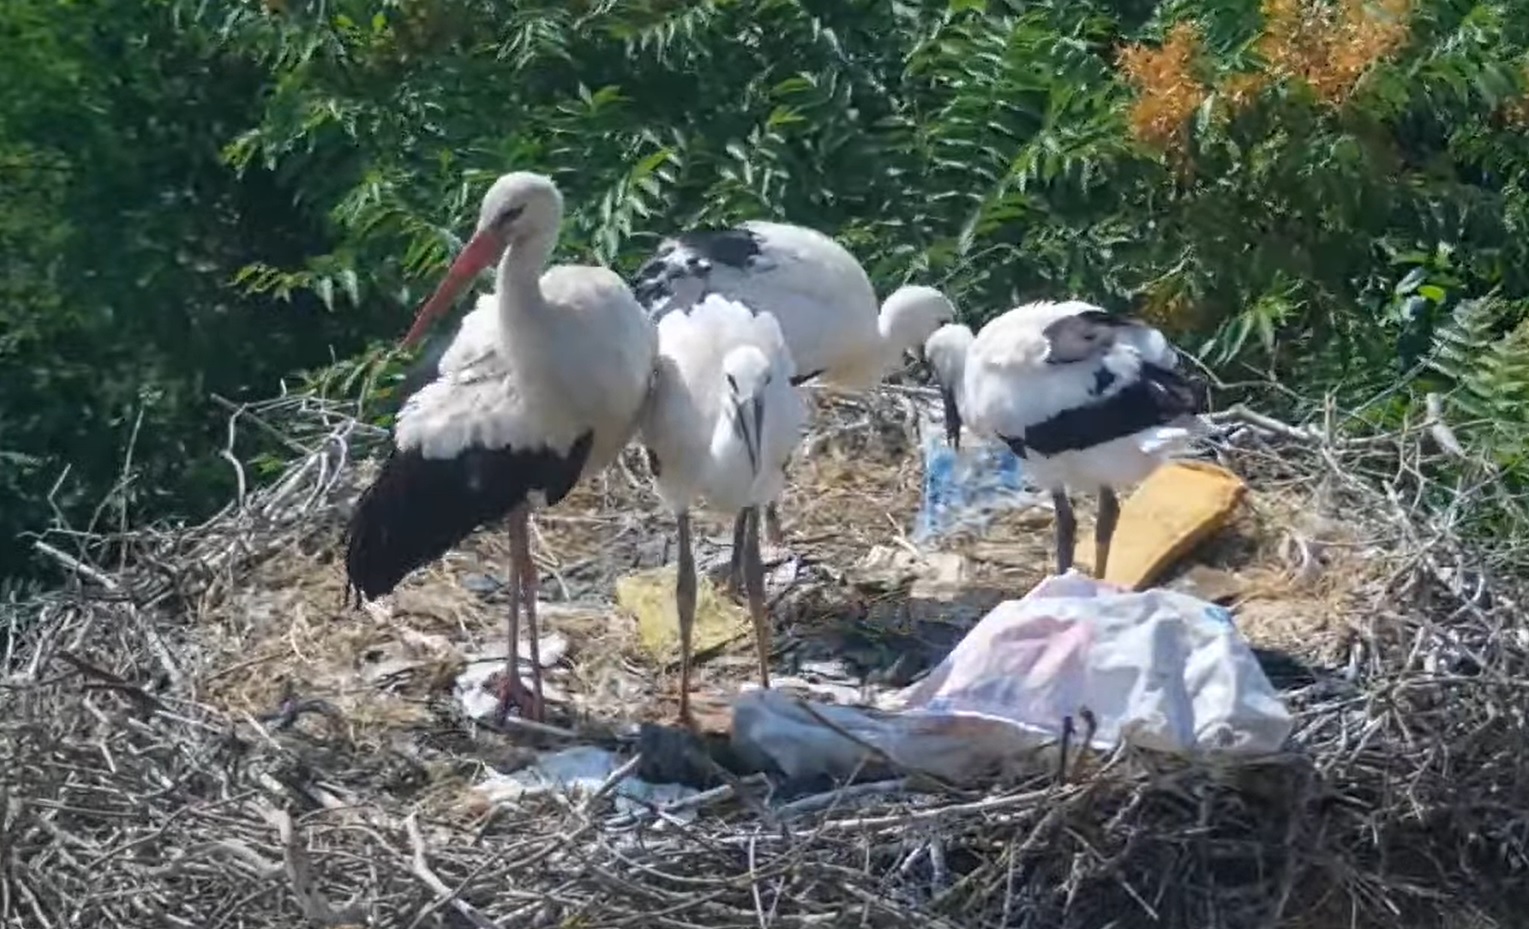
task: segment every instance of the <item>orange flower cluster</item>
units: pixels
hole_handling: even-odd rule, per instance
[[[1203,323],[1201,307],[1173,283],[1165,282],[1151,288],[1137,314],[1144,321],[1165,332],[1172,338],[1193,332]]]
[[[1529,128],[1529,97],[1520,96],[1504,104],[1501,108],[1500,114],[1502,119],[1510,126],[1519,129]],[[1529,85],[1529,62],[1523,66],[1523,79],[1526,85]]]
[[[1296,79],[1310,86],[1318,98],[1334,106],[1344,102],[1370,67],[1399,50],[1409,39],[1412,0],[1263,0],[1264,29],[1255,47],[1269,66],[1262,72],[1232,74],[1219,81],[1216,89],[1234,111],[1246,105],[1272,81]],[[1195,73],[1202,46],[1199,31],[1193,23],[1181,22],[1173,26],[1161,46],[1130,45],[1120,52],[1119,67],[1137,93],[1128,117],[1133,137],[1164,151],[1181,151],[1184,124],[1212,91]],[[1529,122],[1529,107],[1526,103],[1519,118]]]
[[[1410,38],[1411,0],[1263,0],[1264,32],[1257,44],[1257,50],[1268,64],[1268,78],[1297,78],[1310,86],[1318,98],[1334,106],[1344,102],[1369,67],[1399,50]]]
[[[1209,88],[1196,76],[1195,67],[1200,51],[1200,34],[1194,23],[1180,22],[1172,27],[1162,45],[1156,48],[1138,44],[1126,47],[1119,55],[1119,67],[1138,93],[1128,116],[1131,132],[1138,140],[1163,150],[1179,147],[1182,143],[1182,130],[1188,119],[1209,95]]]

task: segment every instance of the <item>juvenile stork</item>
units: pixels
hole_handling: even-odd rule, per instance
[[[1057,571],[1062,574],[1072,566],[1077,524],[1066,490],[1097,493],[1095,576],[1103,578],[1120,507],[1114,489],[1144,480],[1193,430],[1196,415],[1205,409],[1205,385],[1178,372],[1178,354],[1158,330],[1140,321],[1117,317],[1081,300],[1023,304],[989,321],[976,335],[964,325],[944,325],[925,343],[925,355],[936,376],[944,402],[947,436],[956,448],[963,422],[978,432],[999,437],[1024,463],[1033,482],[1052,493],[1055,509]]]
[[[431,562],[481,526],[507,519],[511,554],[507,666],[499,684],[499,719],[515,704],[526,718],[541,718],[543,705],[536,620],[537,571],[530,557],[528,523],[532,506],[557,504],[583,478],[608,466],[632,436],[651,380],[656,350],[654,329],[621,277],[604,268],[574,265],[545,266],[555,245],[563,212],[562,196],[548,177],[517,171],[498,178],[483,198],[477,229],[419,313],[403,344],[412,346],[482,270],[497,263],[496,286],[464,320],[453,340],[424,370],[396,418],[393,449],[374,483],[361,496],[347,531],[346,571],[357,602],[388,594],[412,569]],[[533,690],[527,691],[518,674],[518,624],[523,604],[529,629]]]
[[[938,289],[919,285],[902,286],[879,305],[868,275],[851,253],[831,237],[799,225],[751,220],[727,229],[690,231],[664,240],[633,276],[633,292],[655,320],[694,308],[707,293],[715,293],[776,317],[795,364],[794,385],[816,377],[845,390],[858,391],[874,386],[902,361],[905,352],[918,352],[934,330],[954,319],[954,307]],[[777,506],[772,501],[765,511],[765,527],[770,544],[779,545],[782,537]],[[738,554],[745,530],[742,513],[734,525],[733,582],[739,571]]]
[[[763,573],[759,549],[759,507],[777,499],[784,486],[784,466],[800,440],[805,414],[803,400],[793,388],[794,362],[775,317],[713,293],[685,312],[666,315],[658,321],[658,359],[651,397],[638,426],[660,497],[676,516],[679,554],[676,591],[681,647],[680,719],[692,725],[689,705],[690,663],[697,585],[690,531],[690,508],[699,500],[737,516],[743,526],[742,573],[755,635],[762,686],[768,687],[770,630],[764,602]]]

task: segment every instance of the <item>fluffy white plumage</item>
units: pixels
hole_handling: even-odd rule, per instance
[[[925,286],[904,286],[879,304],[873,287],[862,266],[846,248],[822,232],[793,224],[751,220],[725,233],[690,233],[664,241],[653,259],[637,273],[636,291],[657,319],[695,305],[705,293],[718,293],[775,315],[800,377],[815,375],[840,387],[854,390],[872,387],[901,362],[902,353],[918,348],[938,326],[955,318],[953,306],[939,290]]]
[[[690,658],[696,602],[696,573],[690,535],[690,508],[700,499],[720,510],[735,512],[734,565],[742,575],[755,632],[761,684],[769,686],[769,629],[758,544],[759,508],[774,502],[783,488],[785,463],[799,442],[806,415],[802,399],[791,383],[795,365],[775,317],[723,296],[710,293],[687,312],[669,314],[658,321],[658,358],[653,385],[639,428],[642,443],[647,447],[659,495],[676,516],[679,554],[675,595],[681,643],[680,718],[689,723]]]
[[[428,458],[449,458],[467,448],[542,447],[564,454],[580,434],[593,429],[594,439],[581,476],[593,475],[609,465],[633,435],[639,411],[646,398],[656,352],[656,335],[623,280],[607,268],[558,264],[539,278],[544,305],[522,311],[535,317],[535,325],[502,325],[499,292],[481,295],[441,359],[439,376],[408,399],[396,418],[395,441],[400,449],[420,449]]]
[[[775,500],[783,489],[783,467],[800,440],[806,412],[801,398],[789,383],[796,369],[775,317],[713,293],[688,313],[667,314],[658,321],[658,359],[650,400],[639,426],[640,440],[661,462],[656,484],[661,499],[675,513],[686,511],[698,499],[729,513]],[[734,422],[741,404],[757,401],[764,410],[753,463]]]
[[[1103,404],[1140,379],[1143,362],[1175,371],[1178,354],[1159,331],[1143,324],[1121,328],[1113,345],[1089,360],[1071,364],[1048,364],[1052,346],[1043,331],[1055,321],[1082,313],[1103,313],[1099,307],[1082,301],[1042,301],[1021,305],[992,319],[974,336],[967,326],[949,325],[941,328],[925,345],[930,363],[951,376],[962,421],[978,434],[1023,438],[1027,430],[1066,410]],[[1096,492],[1102,487],[1123,487],[1143,480],[1192,433],[1192,418],[1170,424],[1154,426],[1084,449],[1064,451],[1052,456],[1033,449],[1026,458],[1026,474],[1039,486],[1053,491],[1066,487],[1079,492]],[[1097,389],[1102,369],[1115,377],[1103,390]]]
[[[633,278],[633,290],[655,320],[687,312],[707,294],[717,294],[775,316],[795,364],[795,382],[819,379],[842,389],[859,390],[872,387],[900,364],[904,353],[918,349],[929,335],[956,315],[948,299],[934,287],[918,286],[901,287],[878,306],[874,288],[861,265],[848,250],[824,233],[789,223],[750,221],[729,229],[687,232],[664,240]],[[767,536],[776,543],[782,539],[776,503],[766,507]],[[740,515],[734,531],[735,541],[744,537],[744,515]]]
[[[1034,483],[1051,491],[1056,513],[1055,533],[1057,571],[1067,571],[1073,564],[1076,522],[1067,490],[1095,492],[1100,500],[1095,528],[1095,573],[1104,578],[1120,505],[1114,489],[1141,481],[1192,436],[1204,394],[1177,371],[1177,354],[1160,332],[1140,322],[1113,317],[1094,305],[1076,301],[1023,304],[993,319],[974,336],[967,326],[945,325],[926,342],[925,354],[936,374],[946,406],[947,432],[954,442],[964,421],[979,433],[998,437],[1024,459],[1026,473]]]

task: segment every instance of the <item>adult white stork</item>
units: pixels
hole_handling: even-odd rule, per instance
[[[1159,330],[1137,320],[1114,316],[1085,301],[1041,301],[1018,306],[989,321],[976,335],[964,325],[945,325],[931,336],[924,349],[944,399],[946,428],[951,444],[958,447],[962,422],[979,432],[996,436],[1024,461],[1027,473],[1037,485],[1052,492],[1056,515],[1056,553],[1058,574],[1072,566],[1077,523],[1066,490],[1098,494],[1095,576],[1103,577],[1120,508],[1114,489],[1142,481],[1191,434],[1206,401],[1204,383],[1179,373],[1177,353]]]
[[[484,197],[476,230],[420,312],[402,344],[412,346],[481,270],[497,262],[496,286],[465,319],[451,343],[433,362],[434,374],[403,403],[394,428],[394,446],[375,482],[362,494],[349,526],[346,561],[349,588],[359,602],[389,593],[410,571],[435,559],[479,527],[507,518],[511,553],[507,665],[499,686],[501,720],[512,702],[530,719],[543,713],[536,617],[537,572],[529,553],[528,522],[532,506],[557,504],[581,478],[605,468],[632,437],[651,381],[656,349],[655,331],[624,281],[606,268],[574,265],[545,267],[557,240],[563,209],[562,196],[548,177],[517,171],[498,178]],[[528,692],[518,675],[518,626],[522,604],[527,617],[534,688]]]
[[[690,533],[690,508],[699,500],[738,516],[744,526],[741,561],[744,585],[753,622],[762,684],[769,687],[769,624],[765,606],[759,544],[758,508],[776,499],[784,487],[784,466],[800,440],[806,408],[791,382],[796,369],[777,320],[767,312],[757,313],[739,302],[712,293],[686,312],[666,315],[658,321],[658,360],[650,399],[638,427],[660,498],[676,516],[679,556],[675,591],[681,644],[680,718],[689,725],[690,660],[697,585]]]
[[[873,285],[855,257],[831,237],[800,225],[750,220],[732,228],[686,232],[661,241],[654,255],[634,272],[633,292],[655,320],[694,308],[707,293],[715,293],[776,317],[795,364],[794,385],[816,377],[843,389],[860,390],[874,386],[900,362],[905,352],[919,352],[925,340],[940,326],[955,319],[954,307],[937,288],[912,284],[896,290],[879,306]],[[766,509],[765,523],[770,544],[780,544],[781,534],[777,505],[771,502]],[[741,512],[734,526],[732,580],[737,580],[745,517]]]

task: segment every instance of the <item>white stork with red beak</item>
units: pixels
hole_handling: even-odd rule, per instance
[[[653,376],[657,340],[653,326],[623,279],[605,267],[546,264],[556,244],[563,213],[563,199],[551,180],[536,173],[516,172],[499,177],[484,196],[476,230],[420,312],[402,345],[413,346],[482,270],[497,264],[494,292],[481,296],[450,342],[414,376],[394,429],[394,446],[375,482],[362,494],[349,525],[346,562],[349,589],[368,600],[390,593],[411,570],[433,561],[480,527],[507,520],[511,553],[507,667],[499,686],[501,720],[514,703],[528,719],[544,714],[536,620],[537,572],[530,554],[528,524],[532,507],[559,503],[581,479],[605,469],[633,436]],[[523,607],[527,620],[533,688],[526,689],[518,673],[519,616]]]

